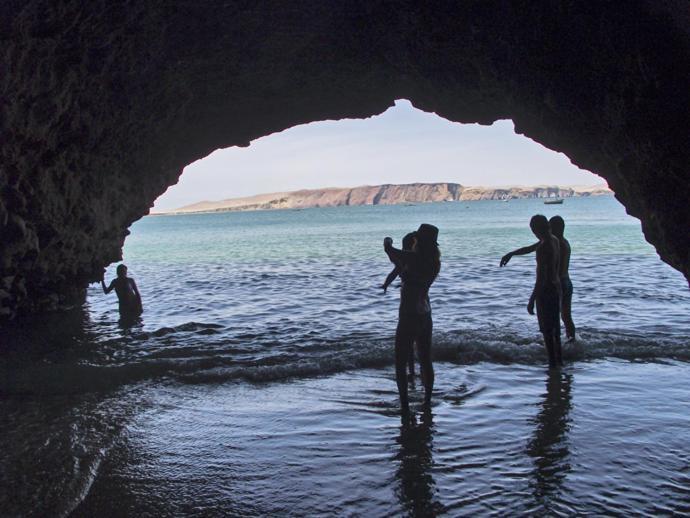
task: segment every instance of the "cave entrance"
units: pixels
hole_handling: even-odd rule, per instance
[[[500,120],[489,126],[456,123],[416,109],[407,100],[398,100],[395,106],[380,115],[365,119],[350,119],[316,122],[299,126],[255,140],[248,149],[237,147],[218,150],[186,167],[178,182],[156,200],[152,212],[222,210],[224,204],[195,205],[203,201],[219,202],[225,199],[249,197],[267,193],[296,191],[304,189],[349,188],[367,185],[449,182],[475,187],[560,185],[565,186],[606,186],[605,180],[572,164],[564,154],[552,151],[523,136],[516,134],[511,120]]]
[[[377,302],[377,288],[390,268],[380,249],[381,237],[391,234],[399,245],[401,237],[424,221],[439,225],[446,277],[439,279],[439,291],[452,301],[453,283],[490,300],[484,286],[528,295],[533,272],[533,260],[514,260],[509,269],[498,269],[498,260],[506,251],[535,241],[527,226],[531,214],[563,215],[575,250],[573,273],[601,290],[597,275],[609,279],[601,294],[611,299],[627,283],[627,271],[601,269],[597,261],[632,249],[645,278],[666,278],[682,287],[681,276],[659,261],[652,247],[644,241],[638,221],[626,215],[622,206],[611,196],[585,196],[565,199],[564,205],[545,205],[542,199],[529,198],[529,185],[585,186],[584,195],[604,188],[600,178],[571,164],[568,158],[515,133],[511,121],[498,121],[491,127],[455,123],[415,109],[406,101],[399,101],[396,106],[378,117],[311,123],[258,139],[250,147],[219,150],[187,167],[179,183],[157,200],[154,212],[187,210],[192,214],[148,216],[135,224],[124,246],[124,261],[141,284],[147,308],[147,322],[160,329],[201,320],[205,322],[245,321],[249,335],[253,325],[287,327],[277,323],[283,311],[294,326],[321,319],[315,309],[339,313],[343,298],[357,298],[340,317],[338,325],[357,329],[362,318],[372,324],[384,314],[361,307]],[[446,198],[442,187],[436,204],[424,204],[404,193],[395,206],[384,196],[381,205],[339,206],[343,199],[326,194],[308,199],[326,207],[290,206],[289,193],[301,189],[350,188],[365,185],[431,183],[442,185],[452,182],[470,187],[485,186],[486,201]],[[275,199],[278,210],[213,212],[223,208],[217,201],[242,197],[245,203],[267,209]],[[114,315],[114,303],[98,294],[90,299],[97,313]],[[522,198],[508,190],[491,192],[494,186],[523,185]],[[614,233],[620,241],[607,256],[606,241]],[[643,293],[633,288],[625,296],[632,306]],[[383,302],[390,317],[393,300]],[[280,193],[259,199],[250,197],[267,193]]]

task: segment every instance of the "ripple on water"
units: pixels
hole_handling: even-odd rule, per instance
[[[0,398],[0,431],[10,445],[1,452],[0,484],[18,489],[1,495],[0,508],[14,514],[55,509],[64,514],[87,495],[77,514],[96,515],[117,501],[124,514],[264,514],[482,515],[493,514],[666,514],[690,512],[688,505],[687,366],[690,355],[690,294],[681,275],[661,263],[624,212],[604,200],[569,200],[564,212],[573,249],[574,315],[580,339],[563,350],[569,366],[563,378],[549,379],[541,368],[546,359],[535,319],[524,310],[534,282],[534,259],[515,257],[506,269],[496,266],[501,253],[533,240],[523,219],[545,207],[526,200],[498,210],[480,202],[459,214],[452,203],[400,208],[371,207],[291,213],[288,221],[277,213],[228,214],[197,218],[145,218],[136,224],[123,252],[145,300],[144,320],[130,329],[119,328],[115,301],[93,286],[86,310],[42,318],[15,329],[1,329]],[[392,287],[385,296],[378,287],[392,267],[380,251],[380,235],[401,236],[422,221],[436,222],[442,230],[443,269],[431,292],[434,315],[434,356],[439,368],[432,412],[401,426],[393,374],[393,344],[399,293]],[[415,409],[423,399],[418,386],[411,394]]]
[[[606,360],[578,364],[551,374],[539,367],[486,364],[465,367],[437,364],[437,388],[430,413],[421,412],[421,392],[415,388],[412,419],[401,423],[391,369],[358,371],[264,386],[240,384],[184,385],[169,383],[117,395],[117,406],[112,399],[76,405],[75,410],[84,420],[83,432],[97,426],[108,434],[79,433],[74,450],[64,442],[64,455],[85,456],[101,449],[105,452],[83,502],[77,509],[79,515],[98,515],[117,497],[122,513],[169,515],[219,511],[238,514],[328,514],[336,512],[355,514],[539,514],[682,513],[690,509],[688,438],[688,382],[684,363],[655,364],[655,384],[648,383],[649,365]],[[64,435],[60,427],[44,426],[45,411],[28,414],[26,405],[7,412],[11,423],[35,421],[32,438],[52,444]],[[60,455],[47,455],[42,465],[52,473],[36,495],[16,495],[55,502],[58,494],[48,487],[59,482]],[[659,400],[676,411],[658,410]],[[5,451],[3,461],[22,453]]]

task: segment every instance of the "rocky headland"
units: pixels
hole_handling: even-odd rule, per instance
[[[451,201],[500,200],[528,198],[565,198],[614,194],[605,185],[591,186],[520,186],[498,187],[466,187],[459,183],[438,183],[388,184],[347,188],[328,188],[264,194],[248,197],[228,199],[217,201],[203,201],[168,211],[160,211],[153,214],[181,214],[215,212],[305,208],[368,205],[387,205]]]

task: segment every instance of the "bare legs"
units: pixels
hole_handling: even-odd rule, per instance
[[[420,374],[425,390],[425,404],[430,405],[434,382],[434,371],[431,358],[432,330],[433,326],[431,314],[429,313],[420,317],[421,328],[417,338],[417,344],[420,367]]]
[[[562,295],[560,308],[561,312],[561,316],[566,332],[566,336],[568,340],[575,340],[575,326],[573,321],[571,312],[573,288],[572,283],[569,277],[561,278],[561,283]]]
[[[414,348],[413,344],[412,344],[409,349],[408,364],[408,372],[409,380],[410,384],[414,384],[414,375],[415,377],[414,362],[415,359],[414,354]]]
[[[562,300],[561,307],[561,315],[562,319],[566,332],[566,336],[568,340],[573,340],[575,337],[575,327],[574,323],[572,319],[571,311],[572,295],[572,291],[569,296],[564,296]]]
[[[414,328],[413,323],[408,321],[408,319],[400,317],[396,331],[395,350],[395,356],[396,378],[402,412],[409,412],[409,406],[406,365],[409,355],[409,350],[412,348],[414,340]]]
[[[562,357],[562,352],[560,336],[560,329],[554,329],[543,333],[545,345],[549,359],[549,366],[552,368],[564,365],[563,364]]]
[[[420,365],[420,374],[425,390],[425,404],[430,404],[434,381],[434,374],[431,355],[432,320],[430,314],[419,315],[413,314],[400,316],[396,332],[395,351],[396,378],[402,411],[409,411],[408,385],[407,372],[408,363],[415,340],[416,340]]]
[[[562,301],[560,290],[554,289],[548,289],[539,294],[536,298],[536,305],[539,327],[542,333],[549,360],[549,366],[552,368],[563,365],[560,334],[560,308]]]

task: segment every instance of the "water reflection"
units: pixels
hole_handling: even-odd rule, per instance
[[[433,465],[433,442],[434,426],[432,412],[427,410],[420,415],[418,420],[414,414],[403,419],[397,441],[400,447],[395,459],[399,461],[399,466],[396,472],[396,478],[399,483],[397,492],[402,508],[412,516],[432,516],[444,512],[444,506],[435,499],[436,485],[431,472]]]
[[[571,391],[572,376],[568,373],[556,370],[550,370],[546,382],[546,392],[543,397],[540,411],[535,419],[536,426],[533,436],[527,445],[527,452],[533,459],[534,465],[532,486],[534,495],[538,505],[543,506],[553,497],[557,495],[565,478],[570,470],[568,460],[570,456],[567,433],[570,427]]]

